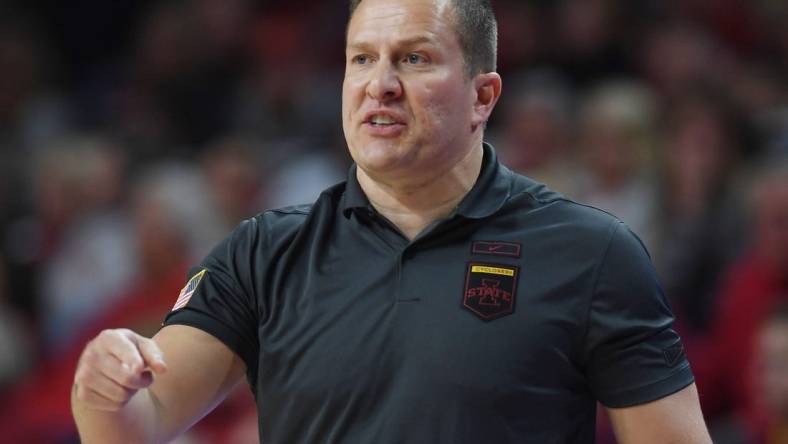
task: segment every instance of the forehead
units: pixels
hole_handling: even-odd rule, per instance
[[[348,46],[369,44],[381,41],[399,40],[408,41],[415,39],[435,41],[453,37],[453,28],[450,22],[452,14],[449,10],[450,0],[363,0],[354,13],[348,26],[347,39]]]

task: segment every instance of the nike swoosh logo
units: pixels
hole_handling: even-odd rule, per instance
[[[484,254],[505,256],[516,257],[520,257],[521,246],[519,243],[498,241],[474,241],[471,249],[473,254]]]

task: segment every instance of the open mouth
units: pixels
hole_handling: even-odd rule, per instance
[[[398,115],[384,111],[372,111],[365,116],[364,125],[370,133],[372,135],[376,137],[395,137],[401,134],[406,127],[406,125]]]
[[[396,125],[400,125],[402,124],[401,120],[397,116],[387,112],[383,111],[378,111],[376,112],[371,112],[367,115],[365,119],[365,123],[375,126],[379,127],[383,127]]]
[[[369,123],[375,126],[391,126],[396,124],[399,123],[390,118],[381,116],[380,117],[376,116],[369,120]]]

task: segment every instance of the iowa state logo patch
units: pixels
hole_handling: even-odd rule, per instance
[[[479,263],[472,262],[468,264],[467,274],[464,292],[463,306],[484,320],[489,321],[513,313],[515,304],[518,267],[510,265]]]

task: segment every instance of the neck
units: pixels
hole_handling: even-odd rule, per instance
[[[445,171],[433,171],[422,177],[412,178],[408,181],[390,181],[372,176],[359,167],[357,171],[357,178],[362,189],[375,209],[395,225],[411,241],[430,224],[451,214],[458,204],[474,185],[480,173],[483,155],[483,150],[480,144],[477,149],[472,149],[465,157]]]

